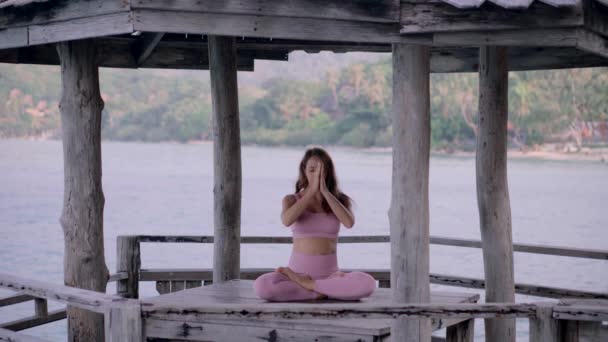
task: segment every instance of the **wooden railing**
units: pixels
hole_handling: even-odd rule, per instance
[[[398,316],[442,318],[446,317],[477,318],[526,317],[530,320],[530,341],[560,341],[564,335],[571,341],[577,341],[579,336],[608,337],[608,331],[601,322],[608,320],[608,294],[604,293],[518,283],[514,285],[516,293],[546,298],[575,298],[579,300],[593,300],[594,305],[560,301],[557,305],[549,303],[518,304],[508,303],[437,305],[430,304],[365,306],[360,304],[324,304],[322,314],[314,308],[304,305],[267,304],[263,306],[221,305],[189,310],[189,314],[196,318],[209,317],[220,318],[253,317],[309,318],[313,317],[336,318],[356,317],[379,318],[394,318]],[[145,242],[166,243],[213,243],[213,236],[164,236],[140,235],[140,236],[118,236],[117,276],[117,292],[125,297],[138,298],[138,281],[156,281],[156,288],[161,294],[212,283],[213,269],[141,269],[140,244]],[[601,260],[608,260],[608,251],[525,244],[513,244],[515,252]],[[430,283],[469,288],[485,289],[485,281],[480,279],[449,275],[430,274]],[[430,237],[430,244],[474,248],[482,248],[481,241],[439,237]],[[241,244],[292,244],[292,237],[275,237],[250,236],[241,238]],[[390,236],[350,236],[339,238],[338,243],[390,243]],[[390,287],[390,269],[362,269],[379,281],[379,287]],[[240,279],[254,279],[263,273],[270,272],[272,268],[244,268],[240,274]],[[147,308],[146,316],[151,317],[158,315],[167,319],[170,313],[158,311],[154,308]]]
[[[603,321],[608,321],[608,294],[604,293],[547,287],[525,284],[516,284],[516,292],[535,296],[557,298],[570,296],[574,299],[562,299],[558,304],[546,303],[500,303],[444,305],[440,304],[403,304],[381,305],[355,303],[333,304],[324,304],[322,311],[308,305],[277,303],[269,303],[262,306],[226,304],[193,308],[186,313],[194,318],[263,318],[267,317],[294,318],[395,318],[403,315],[413,318],[490,318],[525,317],[530,319],[530,341],[557,341],[565,338],[571,341],[577,341],[578,337],[607,338],[608,333]],[[35,315],[29,318],[0,325],[0,340],[23,341],[44,341],[15,331],[65,318],[65,309],[48,313],[47,299],[105,315],[106,325],[106,336],[108,341],[138,341],[146,338],[142,336],[142,317],[168,317],[175,314],[170,308],[154,307],[142,308],[138,300],[126,298],[138,298],[138,281],[156,281],[160,292],[171,292],[212,282],[213,269],[141,269],[140,246],[141,242],[213,243],[213,236],[119,236],[117,247],[117,272],[109,279],[117,283],[117,296],[25,279],[0,273],[0,287],[16,290],[18,294],[0,299],[0,307],[35,300]],[[608,252],[603,251],[531,245],[515,244],[514,251],[521,252],[593,259],[608,260]],[[473,288],[484,288],[484,280],[455,276],[431,274],[431,283]],[[478,241],[435,237],[431,237],[431,244],[479,248],[482,244]],[[380,243],[389,242],[389,236],[355,236],[339,238],[340,243]],[[242,237],[241,243],[291,243],[291,237]],[[363,270],[378,279],[380,287],[390,287],[390,271],[382,269]],[[263,273],[271,271],[270,268],[242,269],[241,279],[253,279]]]
[[[8,274],[0,273],[0,288],[5,288],[19,292],[19,294],[0,299],[0,307],[35,300],[35,316],[20,320],[2,324],[0,328],[0,341],[45,341],[28,335],[14,332],[66,318],[66,308],[49,313],[47,309],[47,301],[50,300],[89,311],[104,314],[106,323],[105,329],[106,341],[112,342],[125,341],[140,341],[142,332],[141,307],[138,300],[127,299],[116,295],[109,295],[97,292],[34,280],[26,279]]]
[[[133,298],[138,298],[138,286],[134,279],[141,281],[157,281],[156,287],[160,294],[179,290],[211,283],[213,271],[211,268],[193,269],[141,269],[140,254],[140,243],[150,242],[161,243],[213,243],[213,236],[174,236],[141,235],[137,236],[118,236],[117,276],[123,278],[117,281],[118,293]],[[515,292],[519,294],[549,298],[569,298],[608,299],[608,294],[599,292],[578,290],[522,283],[516,283]],[[608,251],[564,247],[523,244],[513,244],[514,251],[518,252],[601,260],[608,260]],[[467,288],[485,289],[485,283],[483,279],[432,273],[430,277],[430,283]],[[474,248],[481,248],[481,241],[440,237],[430,237],[430,244]],[[292,237],[275,237],[250,236],[241,238],[241,244],[292,244]],[[383,236],[355,236],[339,237],[338,243],[390,243],[390,236]],[[390,287],[390,269],[356,269],[370,274],[379,281],[379,287]],[[242,268],[241,273],[241,279],[253,279],[266,272],[271,272],[270,268]]]

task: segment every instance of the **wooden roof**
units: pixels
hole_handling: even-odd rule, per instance
[[[131,68],[146,67],[202,69],[207,67],[206,46],[207,34],[236,36],[240,70],[252,70],[255,59],[285,60],[288,53],[295,50],[344,52],[351,51],[390,52],[392,43],[412,43],[432,46],[432,72],[473,71],[477,68],[477,47],[481,45],[509,45],[511,70],[520,70],[599,66],[608,65],[608,9],[603,0],[366,0],[351,1],[333,0],[248,1],[226,0],[202,1],[130,0],[0,0],[0,62],[17,63],[58,64],[52,43],[77,39],[92,38],[97,40],[101,48],[100,65]]]
[[[529,7],[534,0],[441,0],[444,2],[459,8],[472,8],[479,7],[486,2],[490,2],[504,8],[519,9],[524,9]],[[0,0],[0,8],[11,6],[22,6],[37,2],[46,2],[50,0]],[[572,6],[577,5],[581,0],[536,0],[555,7]],[[608,1],[604,0],[598,0],[607,4]]]

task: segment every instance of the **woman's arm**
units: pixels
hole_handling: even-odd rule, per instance
[[[331,209],[336,216],[343,225],[347,228],[352,228],[355,222],[354,216],[351,211],[347,208],[327,189],[325,181],[325,171],[323,166],[321,166],[320,190],[323,196],[327,201]]]
[[[300,216],[306,209],[308,205],[308,202],[311,197],[307,192],[299,201],[295,195],[287,195],[283,198],[282,203],[282,207],[281,220],[283,224],[287,227],[292,225]]]

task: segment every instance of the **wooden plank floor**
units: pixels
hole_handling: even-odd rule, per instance
[[[191,308],[195,304],[203,307],[207,304],[255,304],[264,305],[267,301],[258,298],[253,291],[253,280],[234,280],[229,282],[204,286],[149,298],[142,299],[142,310],[146,319],[146,332],[149,337],[161,337],[176,336],[166,331],[184,328],[183,322],[178,322],[172,317],[173,323],[165,317],[157,317],[149,312],[162,308],[170,308],[176,311]],[[210,331],[209,326],[215,324],[224,326],[223,330],[247,326],[252,329],[256,327],[267,329],[282,329],[308,331],[314,331],[327,334],[354,334],[364,336],[385,336],[390,333],[391,319],[289,319],[264,319],[212,320],[206,319],[198,323],[206,323],[205,330]],[[479,294],[437,291],[432,291],[431,296],[431,303],[475,303],[479,298]],[[377,287],[372,296],[355,302],[380,304],[385,303],[391,303],[392,299],[391,289]],[[433,329],[437,330],[462,321],[458,319],[442,320],[433,320]],[[301,301],[312,305],[326,303],[341,303],[346,301],[330,300],[321,300]],[[204,330],[202,324],[197,329]],[[198,340],[194,338],[185,338],[189,340]]]

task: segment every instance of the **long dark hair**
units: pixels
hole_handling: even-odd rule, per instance
[[[309,159],[316,156],[323,164],[325,172],[325,181],[328,189],[346,208],[351,209],[352,199],[348,196],[339,190],[337,179],[333,162],[328,153],[323,149],[319,147],[313,147],[306,150],[299,166],[299,177],[295,185],[295,192],[297,193],[308,186],[308,180],[305,174],[305,168]],[[322,205],[324,212],[330,212],[331,208],[325,199],[323,199]]]

